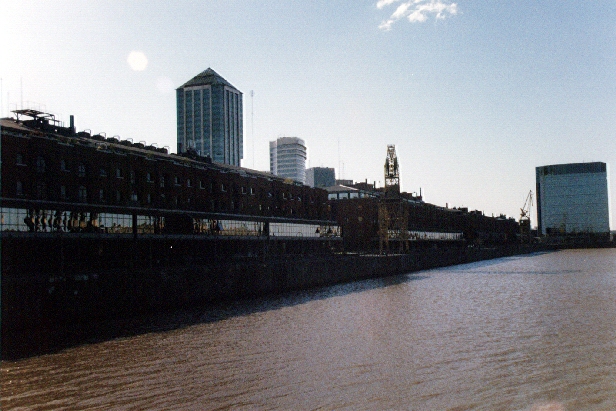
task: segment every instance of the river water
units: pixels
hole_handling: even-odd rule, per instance
[[[512,257],[327,288],[212,308],[186,311],[139,320],[140,334],[67,349],[62,352],[1,364],[1,409],[31,410],[134,409],[163,410],[529,410],[616,410],[616,249],[599,250],[572,250]]]

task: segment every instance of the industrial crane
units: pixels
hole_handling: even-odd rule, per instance
[[[533,204],[533,193],[531,189],[528,194],[525,201],[524,205],[521,209],[520,220],[520,231],[521,243],[527,242],[531,242],[531,221],[530,219],[531,207]]]

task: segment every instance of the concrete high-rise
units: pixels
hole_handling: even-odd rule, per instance
[[[579,233],[583,232],[598,233],[608,233],[611,226],[609,192],[609,169],[606,163],[598,162],[591,163],[577,163],[542,166],[536,168],[537,202],[537,208],[538,228],[541,235]]]
[[[304,140],[296,137],[282,137],[270,142],[270,172],[278,176],[291,179],[305,184],[306,173],[305,164],[307,156],[307,151]]]
[[[312,187],[316,187],[321,188],[330,187],[336,185],[335,172],[334,168],[318,167],[314,167],[306,170],[306,185]]]
[[[176,90],[177,112],[177,152],[182,153],[192,149],[202,156],[209,156],[216,162],[238,166],[243,156],[243,106],[242,93],[209,67],[208,69],[191,79]]]

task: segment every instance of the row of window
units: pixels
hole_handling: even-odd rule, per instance
[[[45,182],[37,182],[35,186],[35,197],[38,199],[47,199],[47,186]],[[87,194],[87,190],[85,186],[78,186],[78,202],[87,202],[88,198]],[[23,182],[18,180],[16,183],[15,193],[17,197],[22,197],[26,195]],[[298,202],[302,202],[301,196],[295,196],[291,193],[282,192],[282,200],[294,200]],[[61,184],[60,189],[59,200],[68,200],[67,191],[67,187]],[[241,194],[246,194],[255,195],[255,190],[252,186],[248,189],[242,185],[240,190]],[[104,189],[99,189],[99,201],[105,202],[106,198]],[[116,202],[120,202],[123,200],[120,190],[116,190]],[[228,186],[221,182],[220,188],[222,192],[227,192]],[[131,197],[131,201],[140,201],[137,195],[134,191]],[[149,205],[151,202],[151,195],[149,192],[146,196],[146,201]],[[205,185],[203,181],[200,181],[200,188],[205,190]],[[210,192],[213,192],[213,183],[210,183]],[[267,193],[268,198],[272,198],[273,196],[271,192]],[[187,186],[190,187],[190,180],[187,181]]]
[[[374,195],[372,194],[359,191],[360,192],[347,192],[329,193],[328,196],[328,200],[335,200],[348,199],[363,198],[374,197]]]
[[[47,166],[45,158],[41,156],[37,156],[35,164],[35,168],[37,172],[41,173],[45,173],[47,170]],[[79,163],[77,166],[77,175],[80,177],[86,177],[87,173],[86,165],[83,163]],[[24,159],[23,154],[19,153],[16,156],[16,165],[21,166],[28,166]],[[70,169],[66,160],[62,159],[60,161],[60,170],[63,172],[70,172]],[[107,177],[107,170],[104,168],[100,168],[99,172],[99,176],[103,177]],[[116,177],[123,178],[123,174],[121,169],[117,167],[116,172]]]
[[[66,211],[46,209],[34,210],[11,208],[0,208],[0,231],[60,232],[74,233],[85,232],[91,232],[117,234],[128,234],[133,233],[134,216],[127,214]],[[192,234],[212,234],[234,236],[259,236],[266,235],[278,237],[324,237],[339,236],[340,230],[338,226],[334,225],[305,224],[291,223],[269,223],[227,219],[223,220],[218,220],[203,218],[192,218]],[[154,216],[138,215],[136,219],[136,233],[164,233],[166,226],[165,216]]]
[[[140,202],[145,205],[150,205],[154,203],[154,198],[151,193],[147,193],[142,197],[137,193],[133,191],[128,199],[120,190],[111,191],[103,189],[99,189],[97,193],[97,198],[90,198],[86,186],[78,186],[76,193],[76,198],[74,192],[70,193],[66,186],[61,185],[57,196],[52,194],[52,198],[57,198],[62,201],[71,201],[75,200],[80,203],[97,202],[102,204],[115,202],[115,204],[123,204],[127,200],[135,204]],[[229,203],[221,200],[210,199],[208,206],[211,211],[246,211],[247,205],[244,202],[231,200]],[[185,197],[182,199],[178,196],[172,196],[168,199],[161,193],[158,205],[171,205],[175,207],[182,205],[192,205],[192,197]],[[38,182],[35,187],[35,195],[37,199],[48,199],[49,195],[47,185],[43,182]],[[24,197],[24,192],[23,183],[17,180],[16,193],[18,197]],[[269,213],[272,208],[268,205],[259,204],[258,206],[247,206],[249,207],[258,207],[258,212],[265,211]],[[295,215],[297,211],[290,207],[286,212],[290,215]],[[283,199],[293,199],[292,195],[283,193]],[[296,196],[295,200],[299,202],[302,201],[300,196]],[[257,212],[257,208],[253,209]]]
[[[0,208],[0,231],[56,232],[95,232],[119,234],[128,234],[133,232],[133,215],[123,214],[67,211],[57,210],[34,210],[11,208]],[[137,215],[136,233],[152,233],[163,232],[165,225],[165,217]]]
[[[42,156],[38,156],[36,160],[36,171],[43,173],[46,171],[46,164],[45,160]],[[79,177],[86,177],[87,173],[85,164],[79,162],[77,172]],[[161,188],[165,187],[169,177],[164,175],[159,175],[159,184]],[[247,189],[244,185],[240,189],[242,194],[255,194],[255,189],[251,187]],[[66,160],[60,160],[60,167],[61,171],[70,172]],[[22,166],[26,166],[24,159],[22,154],[17,154],[16,164]],[[123,168],[117,167],[115,170],[115,176],[120,179],[124,178]],[[145,176],[146,182],[151,183],[155,183],[154,176],[148,171]],[[180,177],[174,175],[172,183],[176,186],[181,186],[182,182]],[[130,183],[135,184],[137,180],[136,174],[132,169],[130,172]],[[108,177],[107,169],[99,168],[99,177]],[[206,189],[207,185],[206,181],[201,180],[199,183],[199,189]],[[193,181],[188,177],[185,182],[186,187],[193,187]],[[226,184],[222,183],[220,187],[221,192],[225,192],[229,189]],[[209,187],[210,192],[214,192],[214,185],[210,182]],[[23,196],[23,190],[18,187],[17,194]]]

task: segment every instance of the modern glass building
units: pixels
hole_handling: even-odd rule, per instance
[[[609,233],[611,224],[609,188],[609,169],[607,164],[602,162],[578,163],[541,166],[536,168],[538,230],[541,235],[552,234],[591,233]]]
[[[291,179],[305,184],[306,176],[305,164],[307,156],[307,149],[304,140],[296,137],[282,137],[270,142],[270,172],[278,176]]]
[[[321,188],[330,187],[336,185],[335,174],[335,168],[317,167],[306,169],[306,185],[313,187],[317,187]]]
[[[177,152],[182,153],[192,149],[202,156],[209,156],[216,162],[238,166],[243,156],[243,106],[242,93],[209,67],[208,69],[191,79],[176,90],[177,106]]]

